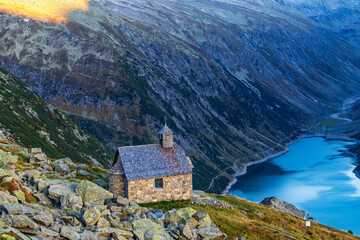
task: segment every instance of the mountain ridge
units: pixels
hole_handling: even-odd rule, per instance
[[[360,75],[358,56],[340,35],[327,30],[298,14],[285,14],[284,10],[267,1],[265,5],[243,1],[235,4],[231,1],[169,1],[165,5],[158,1],[140,1],[131,4],[125,1],[118,1],[119,6],[111,5],[108,0],[90,4],[90,12],[74,12],[68,16],[72,23],[55,25],[35,21],[23,22],[21,18],[2,14],[0,64],[8,68],[40,95],[62,110],[71,114],[73,119],[108,147],[113,149],[122,145],[153,143],[166,115],[169,120],[169,126],[176,132],[176,140],[192,157],[195,166],[194,185],[200,189],[207,189],[213,177],[227,169],[215,182],[210,191],[221,192],[233,178],[232,174],[244,164],[283,150],[285,145],[324,116],[334,112],[348,95],[353,95],[360,88],[357,80]],[[136,13],[148,22],[138,22]],[[233,16],[237,22],[229,22],[227,16]]]

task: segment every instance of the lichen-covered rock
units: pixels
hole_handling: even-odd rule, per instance
[[[47,159],[47,157],[45,153],[37,153],[35,154],[30,154],[30,163],[37,164],[40,162],[45,162]]]
[[[47,228],[41,227],[40,232],[40,234],[46,238],[50,239],[53,238],[58,237],[59,235],[59,233],[55,231],[51,230]]]
[[[41,176],[41,172],[37,170],[30,170],[23,172],[23,176],[27,178],[27,180],[35,182],[40,180],[44,180],[39,176]]]
[[[42,193],[35,193],[37,194],[33,194],[33,195],[36,199],[38,202],[39,203],[44,205],[53,207],[54,205],[50,198],[48,198],[46,194]]]
[[[13,155],[9,152],[6,152],[1,149],[0,150],[0,167],[5,166],[7,164],[12,165],[16,164],[18,160],[18,156],[17,155]]]
[[[75,194],[75,190],[78,185],[78,183],[74,183],[70,182],[70,183],[59,184],[55,185],[50,185],[49,189],[48,190],[49,197],[50,197],[53,199],[59,199],[60,201],[60,198],[68,195]]]
[[[82,220],[85,225],[86,226],[90,226],[95,225],[101,216],[101,215],[100,211],[93,207],[91,208],[85,209],[85,210],[82,216]]]
[[[116,199],[116,203],[121,206],[125,206],[129,204],[129,200],[126,198],[124,198],[120,196],[119,195]]]
[[[81,239],[80,236],[79,232],[78,234],[78,229],[75,227],[64,226],[61,228],[60,235],[66,238],[67,239],[72,240],[76,240]]]
[[[149,219],[143,218],[139,218],[141,219],[137,219],[132,222],[132,225],[134,229],[135,230],[142,235],[145,240],[152,240],[159,239],[168,240],[172,239],[170,235],[166,232],[164,228],[158,224],[155,223]]]
[[[112,227],[111,226],[110,222],[103,217],[100,217],[96,225],[98,228],[108,227]]]
[[[0,202],[13,204],[18,203],[18,202],[17,198],[9,194],[9,192],[5,191],[0,191]]]
[[[97,240],[97,239],[94,234],[90,231],[88,230],[84,230],[80,235],[81,240]]]
[[[70,173],[70,169],[68,165],[62,160],[58,160],[53,163],[54,169],[57,172],[61,174],[66,174]]]
[[[62,196],[60,200],[61,208],[72,208],[79,209],[83,207],[83,202],[81,197],[76,195],[77,194],[67,194],[69,195]]]
[[[64,180],[56,179],[50,179],[52,180],[45,181],[41,181],[41,180],[36,183],[37,187],[38,192],[39,191],[43,191],[46,188],[52,185],[55,185],[64,183]]]
[[[8,214],[24,214],[36,212],[34,210],[28,207],[23,206],[25,205],[18,204],[0,203],[0,205],[4,211]]]
[[[109,198],[113,198],[113,194],[94,183],[87,180],[84,180],[79,183],[75,190],[76,194],[77,194],[82,197],[83,201],[88,202],[92,202],[101,200],[103,201]]]
[[[17,239],[26,240],[31,240],[26,235],[22,233],[18,230],[14,228],[10,227],[8,227],[0,229],[0,238],[4,239],[13,240],[19,240]]]
[[[115,238],[121,236],[128,239],[129,238],[131,238],[135,235],[130,231],[125,229],[121,229],[106,227],[102,228],[100,228],[96,229],[95,236],[95,237],[99,238],[100,237],[113,237]]]
[[[25,193],[21,190],[16,190],[12,192],[12,195],[16,197],[18,200],[25,201],[26,197],[25,198]]]
[[[218,228],[209,227],[205,227],[207,228],[196,229],[195,232],[204,239],[213,239],[218,238],[224,235],[222,233]]]
[[[33,215],[32,214],[31,219],[35,222],[39,224],[47,227],[48,226],[52,223],[53,223],[54,219],[52,215],[48,213],[43,212],[39,212],[39,214]]]
[[[198,221],[198,225],[196,226],[197,228],[212,227],[210,226],[214,227],[214,226],[213,222],[212,222],[210,217],[207,212],[199,212],[197,213],[196,213],[195,217]]]
[[[165,223],[167,227],[176,227],[180,224],[185,224],[191,221],[192,219],[192,217],[196,212],[197,211],[189,207],[185,208],[183,208],[178,210],[174,209],[169,211],[165,213]]]
[[[28,217],[24,215],[12,215],[11,217],[12,223],[12,227],[17,228],[24,228],[37,229],[39,226],[32,220]]]
[[[127,206],[122,207],[122,212],[126,214],[126,215],[130,215],[134,214],[136,210],[140,209],[140,206],[134,202],[130,202]]]

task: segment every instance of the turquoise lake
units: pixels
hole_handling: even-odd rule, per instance
[[[360,221],[358,221],[360,214],[360,180],[353,174],[355,158],[344,153],[354,142],[339,140],[329,140],[319,137],[313,137],[311,138],[305,138],[289,146],[289,151],[283,155],[255,165],[249,166],[246,174],[239,177],[237,182],[230,189],[229,193],[246,199],[252,201],[261,202],[264,198],[274,196],[280,199],[288,202],[305,211],[309,211],[311,217],[326,225],[344,230],[351,230],[358,235],[360,234]]]

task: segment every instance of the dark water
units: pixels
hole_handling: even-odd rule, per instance
[[[310,215],[324,224],[344,230],[352,230],[356,235],[360,235],[360,181],[352,172],[355,167],[353,164],[355,159],[348,155],[344,154],[348,147],[356,143],[340,140],[329,140],[319,137],[306,138],[289,146],[290,151],[280,156],[265,162],[248,167],[247,174],[238,177],[238,182],[231,188],[229,193],[253,201],[260,202],[267,197],[274,196],[280,199],[291,203],[303,210],[309,211]]]

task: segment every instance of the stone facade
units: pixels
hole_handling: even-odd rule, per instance
[[[161,146],[165,149],[169,149],[173,148],[173,135],[171,134],[161,134],[159,138]]]
[[[157,178],[141,179],[133,180],[128,181],[128,196],[129,201],[133,201],[138,203],[153,202],[172,200],[188,199],[192,197],[192,174],[188,174],[184,175],[181,175],[162,177],[163,181],[163,188],[155,188],[155,179],[161,179]]]
[[[110,174],[109,179],[109,190],[115,195],[113,196],[118,196],[127,197],[127,182],[124,174]]]

